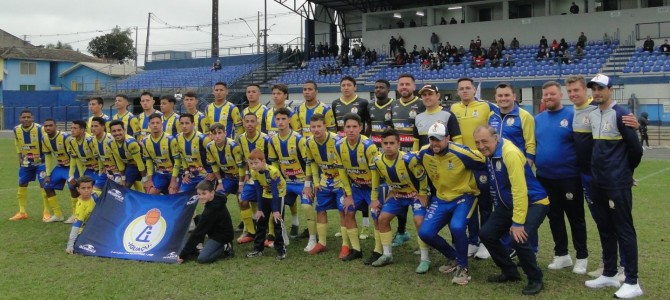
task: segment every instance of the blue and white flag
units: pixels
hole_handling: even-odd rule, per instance
[[[481,100],[481,80],[478,84],[478,85],[476,89],[475,96],[474,95],[475,100]]]
[[[198,202],[195,192],[182,193],[171,195],[151,195],[128,189],[110,180],[105,187],[86,225],[76,241],[74,252],[79,254],[106,257],[155,262],[176,263],[177,258]]]

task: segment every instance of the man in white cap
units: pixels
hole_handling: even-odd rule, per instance
[[[600,217],[596,220],[602,247],[604,268],[603,273],[600,277],[584,282],[589,288],[614,287],[620,287],[614,296],[618,298],[633,298],[643,294],[638,282],[638,257],[636,231],[633,224],[632,211],[632,199],[633,171],[640,163],[643,150],[635,130],[624,125],[622,118],[629,112],[611,99],[612,82],[608,76],[598,73],[586,86],[591,89],[594,101],[598,105],[598,109],[592,111],[589,116],[594,141],[591,165],[593,178],[591,187],[592,207]],[[624,272],[626,278],[622,286],[616,277],[617,271],[617,244],[621,245],[626,261]]]
[[[419,93],[426,110],[418,114],[415,119],[414,133],[415,143],[413,147],[413,151],[418,151],[424,146],[429,144],[429,139],[427,133],[430,128],[438,121],[445,125],[450,135],[450,140],[458,143],[462,143],[462,138],[460,129],[457,118],[446,108],[441,105],[440,101],[441,95],[437,85],[427,84],[420,89]]]

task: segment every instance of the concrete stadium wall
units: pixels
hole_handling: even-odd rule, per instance
[[[145,70],[154,70],[163,69],[180,68],[211,67],[218,58],[223,66],[230,66],[246,64],[262,64],[264,60],[264,54],[251,54],[249,55],[224,56],[216,58],[215,57],[207,58],[174,60],[164,60],[147,62],[145,66]],[[277,53],[268,53],[268,64],[272,64],[277,63],[278,57]]]

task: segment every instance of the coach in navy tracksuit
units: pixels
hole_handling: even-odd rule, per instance
[[[642,295],[642,291],[638,282],[638,257],[636,231],[633,224],[632,211],[632,199],[633,171],[640,163],[643,150],[634,128],[627,127],[623,124],[622,117],[628,114],[627,110],[611,100],[611,82],[608,76],[598,74],[586,86],[591,89],[594,100],[598,105],[598,109],[593,111],[589,115],[594,141],[592,156],[592,198],[594,208],[600,217],[596,220],[603,250],[604,271],[602,277],[584,282],[588,287],[595,288],[611,286],[618,287],[621,283],[616,279],[617,267],[617,242],[622,246],[626,259],[626,266],[624,270],[625,282],[614,295],[619,298],[630,298]]]

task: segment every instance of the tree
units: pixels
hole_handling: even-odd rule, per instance
[[[69,50],[73,50],[72,46],[70,44],[61,42],[62,41],[58,41],[56,44],[52,44],[52,43],[46,45],[46,48],[49,49],[60,49]]]
[[[96,57],[108,60],[115,60],[121,63],[130,58],[134,58],[136,54],[131,36],[130,28],[122,31],[118,26],[112,30],[112,32],[95,38],[89,42],[88,51]]]

